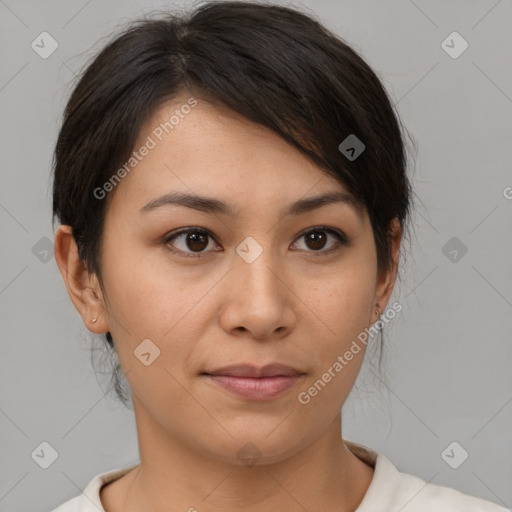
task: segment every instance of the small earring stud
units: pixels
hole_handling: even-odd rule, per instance
[[[96,318],[92,320],[92,323],[95,323],[97,320],[97,316]]]

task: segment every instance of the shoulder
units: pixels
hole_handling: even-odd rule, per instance
[[[396,498],[397,504],[402,503],[400,510],[403,512],[425,512],[434,510],[437,512],[510,512],[506,508],[491,502],[459,491],[449,487],[428,483],[418,477],[406,473],[398,472]]]
[[[106,484],[111,483],[120,478],[139,465],[138,463],[125,468],[118,468],[101,473],[95,476],[87,485],[83,492],[79,495],[63,503],[59,506],[50,512],[105,512],[100,497],[100,489]]]
[[[374,467],[374,475],[365,495],[356,512],[375,512],[380,511],[395,512],[510,512],[508,509],[496,504],[459,491],[449,487],[433,484],[413,475],[399,471],[387,457],[365,446],[345,440],[345,443],[353,453],[366,463]]]

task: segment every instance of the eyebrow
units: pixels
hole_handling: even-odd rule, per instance
[[[165,206],[178,205],[208,213],[215,213],[230,216],[236,216],[239,212],[230,205],[218,199],[189,193],[177,192],[172,192],[153,199],[140,209],[140,213],[147,213]],[[345,204],[353,208],[360,217],[362,213],[362,205],[352,195],[345,192],[332,192],[318,196],[301,199],[289,205],[285,210],[281,212],[281,216],[292,215],[299,215],[330,204],[340,203]]]

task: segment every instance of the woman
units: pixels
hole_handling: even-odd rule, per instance
[[[428,510],[500,511],[505,508],[398,471],[387,457],[342,438],[340,412],[362,365],[369,333],[402,308],[400,303],[388,304],[397,276],[400,248],[409,218],[411,191],[406,172],[406,157],[399,121],[377,76],[351,48],[308,16],[282,6],[222,2],[203,5],[187,17],[171,16],[137,22],[107,45],[86,70],[70,97],[55,152],[53,214],[61,223],[55,234],[56,259],[70,296],[88,329],[104,338],[118,358],[131,390],[139,443],[140,464],[100,474],[89,483],[83,494],[55,509],[60,512],[230,511],[317,510],[327,511]]]

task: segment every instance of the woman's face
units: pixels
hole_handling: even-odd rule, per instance
[[[340,409],[354,383],[363,359],[364,348],[336,372],[334,368],[360,333],[378,318],[374,308],[385,309],[395,275],[378,276],[375,244],[367,213],[344,199],[305,207],[304,201],[328,194],[347,194],[347,190],[274,133],[231,112],[200,101],[193,108],[183,108],[190,96],[183,96],[163,106],[144,126],[134,150],[146,145],[149,149],[116,187],[108,207],[102,240],[101,265],[106,300],[97,325],[111,331],[118,355],[131,389],[141,435],[158,434],[208,456],[240,464],[248,457],[268,462],[285,459],[321,437],[339,419]],[[279,364],[291,368],[290,372],[270,367],[267,379],[248,378],[244,371],[259,373],[262,367]],[[208,201],[166,202],[166,194],[208,197]],[[307,391],[327,372],[332,376],[329,380],[317,393]],[[166,133],[159,124],[168,121],[177,109],[179,121]],[[336,232],[350,241],[348,245],[338,239]],[[171,235],[188,228],[190,234]]]

